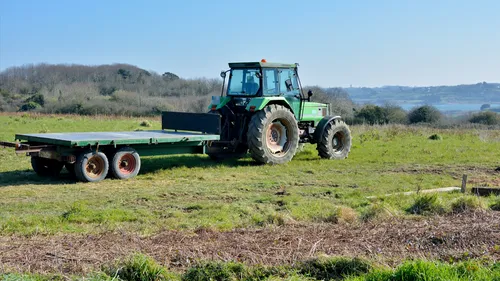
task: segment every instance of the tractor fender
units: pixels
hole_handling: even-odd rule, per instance
[[[327,125],[328,124],[333,121],[336,120],[341,120],[341,116],[325,116],[324,118],[320,120],[320,121],[316,127],[313,136],[312,143],[317,143],[320,139],[322,136]]]
[[[291,107],[287,101],[284,97],[260,97],[258,98],[254,98],[247,104],[246,109],[247,111],[254,112],[262,110],[264,107],[270,104],[277,104],[285,106],[287,108],[293,113],[293,111]]]

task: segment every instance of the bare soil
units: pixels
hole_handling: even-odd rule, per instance
[[[11,271],[47,273],[84,274],[98,269],[103,265],[125,257],[135,252],[140,252],[153,257],[160,263],[174,270],[181,270],[194,264],[199,260],[240,261],[249,264],[265,264],[270,265],[289,264],[320,255],[329,255],[355,257],[364,257],[376,262],[393,266],[406,259],[421,258],[441,259],[446,261],[480,257],[496,261],[500,260],[500,212],[487,211],[451,215],[411,219],[395,218],[381,222],[360,223],[351,225],[343,224],[289,225],[260,229],[244,229],[225,232],[219,232],[202,229],[194,232],[172,231],[165,231],[153,236],[143,237],[129,233],[109,233],[97,235],[74,235],[22,237],[18,236],[0,236],[0,271]]]

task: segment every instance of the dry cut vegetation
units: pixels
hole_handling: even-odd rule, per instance
[[[358,276],[334,275],[338,279],[353,278],[357,280],[401,280],[383,278],[414,268],[435,268],[448,274],[450,280],[460,280],[462,267],[478,268],[471,280],[480,280],[498,268],[500,238],[499,233],[498,197],[478,197],[456,193],[401,195],[386,195],[404,192],[459,185],[463,174],[469,174],[469,186],[500,186],[500,134],[498,130],[450,129],[398,126],[353,126],[354,142],[349,159],[342,161],[320,161],[313,146],[307,146],[289,164],[278,166],[256,166],[249,158],[215,163],[204,156],[185,155],[143,158],[143,169],[138,177],[125,181],[107,179],[99,183],[76,183],[64,174],[58,179],[41,179],[31,171],[28,157],[14,155],[12,149],[0,149],[0,271],[10,274],[4,278],[51,278],[55,276],[85,276],[99,280],[113,277],[104,267],[123,262],[136,251],[145,254],[158,263],[159,271],[183,279],[213,266],[228,276],[214,280],[312,280],[325,278],[305,270],[298,265],[321,256],[344,256],[349,260],[361,256],[371,268]],[[89,117],[62,115],[0,114],[0,140],[13,140],[15,133],[31,132],[106,131],[159,129],[159,118],[111,118],[104,116]],[[253,279],[261,264],[272,273]],[[401,261],[414,258],[431,260],[400,265]],[[442,138],[428,139],[435,134]]]

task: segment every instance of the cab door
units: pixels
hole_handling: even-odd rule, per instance
[[[290,68],[291,69],[278,69],[279,85],[279,89],[280,95],[285,97],[288,102],[291,106],[295,114],[296,119],[299,120],[300,118],[300,102],[301,104],[300,95],[300,91],[297,76],[294,69]]]

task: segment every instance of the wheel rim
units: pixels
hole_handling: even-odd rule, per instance
[[[288,144],[288,131],[285,126],[282,122],[282,120],[277,119],[272,122],[268,127],[266,133],[266,143],[268,148],[272,153],[278,155],[276,156],[281,156],[285,154],[288,150],[289,145]]]
[[[332,146],[333,150],[335,153],[339,153],[343,151],[344,147],[345,140],[345,136],[343,132],[339,132],[335,133],[332,139]]]
[[[105,166],[104,160],[99,156],[94,155],[90,158],[89,158],[85,167],[86,173],[89,177],[93,178],[97,178],[101,176],[104,172]]]
[[[130,174],[134,172],[136,168],[137,165],[135,157],[131,154],[124,154],[119,160],[118,164],[119,166],[119,171],[123,174]]]

